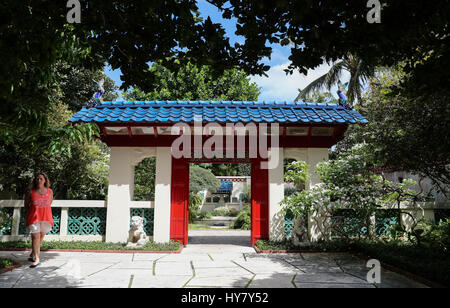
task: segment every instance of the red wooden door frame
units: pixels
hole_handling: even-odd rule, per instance
[[[189,194],[189,161],[185,159],[178,159],[172,158],[171,191],[171,205],[170,228],[170,239],[182,242],[184,246],[188,244],[188,234],[189,214],[188,210]],[[268,188],[268,169],[261,169],[261,159],[251,159],[251,244],[253,247],[257,240],[269,238],[269,211]]]
[[[176,159],[172,157],[171,189],[171,203],[170,226],[170,239],[181,242],[186,246],[188,242],[188,217],[189,185],[189,162],[185,159]]]
[[[269,221],[268,178],[268,169],[261,169],[261,159],[254,159],[251,163],[251,245],[254,246],[256,241],[269,238]]]

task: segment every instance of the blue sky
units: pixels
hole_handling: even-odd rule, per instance
[[[288,58],[290,54],[290,47],[272,44],[272,54],[270,59],[267,58],[262,61],[272,67],[267,73],[268,77],[262,76],[250,76],[251,80],[257,84],[261,89],[260,101],[290,101],[294,100],[298,93],[298,88],[303,88],[312,81],[327,72],[330,67],[327,63],[313,70],[310,70],[306,76],[295,71],[292,75],[286,75],[284,70],[290,64]],[[242,43],[244,41],[243,37],[235,35],[236,26],[235,28],[236,19],[229,20],[223,19],[218,9],[210,4],[203,0],[199,0],[198,5],[201,16],[205,18],[209,16],[214,23],[220,23],[224,28],[231,44],[238,42]],[[110,67],[105,68],[106,75],[113,79],[117,85],[121,85],[120,74],[120,70],[112,71]],[[349,80],[349,74],[344,73],[342,78],[344,82]],[[331,92],[337,97],[336,93],[337,87],[331,89]]]

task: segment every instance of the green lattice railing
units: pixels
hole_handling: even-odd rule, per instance
[[[367,236],[369,231],[370,222],[370,218],[365,211],[359,211],[351,209],[338,209],[335,210],[331,219],[332,228],[331,232],[333,236],[340,236],[344,235],[349,236]]]
[[[154,224],[154,208],[133,208],[131,209],[130,210],[130,227],[131,225],[131,218],[134,216],[139,216],[143,218],[144,218],[144,229],[147,235],[149,236],[153,236]]]
[[[287,213],[284,218],[284,230],[286,238],[289,238],[293,235],[292,234],[294,227],[294,218],[292,214],[291,213]]]
[[[105,235],[106,225],[106,208],[69,208],[68,217],[68,226],[67,235]]]
[[[376,211],[375,218],[376,222],[375,223],[375,231],[377,236],[387,235],[391,226],[400,224],[400,211],[395,209],[382,209],[384,210],[380,210]]]

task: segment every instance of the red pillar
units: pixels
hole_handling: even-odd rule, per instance
[[[251,241],[252,247],[258,239],[269,239],[269,228],[268,187],[268,169],[261,169],[261,159],[256,159],[252,160],[251,167],[251,221],[252,219]]]
[[[189,187],[189,162],[185,159],[178,159],[172,158],[171,192],[170,239],[182,242],[186,246],[188,242],[188,209]]]

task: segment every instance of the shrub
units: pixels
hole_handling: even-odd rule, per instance
[[[215,209],[214,210],[211,214],[213,215],[211,216],[228,216],[229,212],[230,213],[229,209],[225,206],[221,206],[223,207],[219,207]]]
[[[207,219],[211,218],[212,216],[213,215],[209,212],[204,211],[200,211],[197,216],[196,219],[197,220],[202,220],[206,218]]]
[[[13,265],[16,264],[16,263],[11,260],[7,259],[0,258],[0,269],[2,269]]]
[[[2,233],[6,230],[11,227],[12,221],[12,217],[8,214],[7,209],[3,208],[0,208],[0,233]]]
[[[245,204],[244,208],[239,213],[236,220],[231,224],[230,228],[235,229],[250,230],[251,228],[251,212],[249,204]]]
[[[201,195],[192,193],[189,196],[189,222],[191,223],[195,221],[196,220],[199,213],[199,209],[202,203],[203,199]]]
[[[445,220],[441,220],[438,224],[428,221],[421,224],[414,230],[413,230],[412,234],[416,239],[418,246],[424,246],[428,248],[433,248],[439,250],[449,253],[450,251],[450,218]]]

